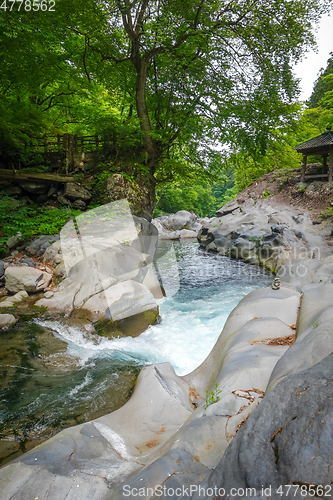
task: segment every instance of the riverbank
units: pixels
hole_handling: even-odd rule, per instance
[[[268,285],[273,278],[261,268],[202,251],[194,239],[177,242],[160,241],[156,256],[168,296],[158,301],[162,322],[151,327],[137,338],[127,337],[111,339],[87,332],[80,326],[71,326],[67,319],[20,319],[15,327],[2,332],[1,336],[0,395],[2,402],[0,430],[0,465],[21,455],[67,427],[91,420],[115,410],[124,404],[133,390],[138,373],[144,365],[169,361],[178,375],[189,373],[203,361],[213,347],[230,312],[245,295],[256,288]],[[161,260],[164,255],[170,256],[172,248],[175,261]],[[178,285],[172,289],[175,273],[178,277]]]
[[[322,399],[318,390],[311,390],[312,412],[309,420],[306,416],[307,399],[297,399],[296,409],[291,405],[287,420],[273,431],[280,406],[275,407],[273,394],[282,402],[282,394],[291,402],[300,397],[306,384],[316,388],[322,379],[325,386],[325,395],[331,386],[331,368],[324,359],[332,352],[331,307],[333,265],[331,264],[330,241],[309,231],[320,224],[312,224],[304,214],[284,212],[266,204],[245,202],[236,206],[225,206],[217,220],[203,221],[208,226],[206,248],[221,259],[221,253],[231,253],[241,243],[256,256],[262,247],[278,253],[276,270],[282,287],[256,289],[241,300],[229,317],[214,347],[204,362],[185,376],[177,375],[170,363],[154,363],[141,371],[132,397],[120,410],[87,423],[63,431],[50,440],[0,469],[0,480],[6,486],[4,499],[9,499],[15,492],[23,497],[29,493],[51,500],[74,497],[79,490],[80,496],[95,498],[121,498],[143,488],[141,496],[148,499],[158,485],[166,485],[171,489],[177,485],[223,485],[213,471],[221,462],[227,470],[225,450],[234,450],[233,461],[239,461],[243,445],[242,437],[253,421],[261,421],[262,411],[267,424],[262,433],[258,427],[256,437],[260,442],[264,438],[271,474],[254,475],[252,480],[249,473],[252,457],[251,450],[247,450],[247,463],[239,470],[235,484],[251,485],[262,480],[269,488],[269,481],[328,483],[329,477],[324,474],[330,469],[323,437],[332,423],[330,407],[325,403],[320,426],[317,418]],[[293,422],[299,416],[307,429],[310,428],[319,443],[315,452],[320,457],[320,474],[315,463],[306,467],[304,475],[302,466],[288,467],[295,448],[300,462],[310,453],[308,442],[299,435],[293,440]],[[287,244],[296,249],[298,258],[302,250],[301,260],[290,259]],[[260,447],[256,448],[256,460],[260,464]],[[331,228],[323,224],[322,235]],[[207,248],[213,242],[217,249]],[[239,255],[245,260],[252,256]],[[281,255],[288,257],[282,262]]]
[[[267,430],[256,430],[256,439],[274,436],[277,446],[281,446],[279,453],[281,463],[287,463],[294,446],[298,447],[298,464],[307,453],[308,442],[302,438],[285,438],[292,429],[294,417],[303,419],[308,433],[317,419],[301,417],[303,408],[308,408],[308,400],[297,399],[297,411],[286,420],[277,434],[275,414],[280,407],[276,402],[282,389],[285,399],[292,393],[298,399],[303,392],[305,379],[309,389],[319,383],[318,377],[310,374],[313,365],[322,366],[320,375],[327,392],[330,382],[331,365],[327,365],[325,358],[333,350],[331,330],[331,299],[333,270],[329,264],[317,276],[316,283],[312,280],[303,286],[301,295],[285,277],[297,273],[297,262],[294,268],[280,268],[282,286],[278,291],[271,288],[258,289],[246,296],[231,313],[221,334],[211,353],[200,367],[183,377],[177,376],[169,363],[154,364],[142,369],[132,398],[122,408],[106,416],[64,431],[45,443],[1,469],[0,476],[4,489],[4,499],[9,499],[13,493],[24,495],[30,492],[42,498],[58,500],[75,494],[96,499],[111,498],[134,497],[139,488],[143,488],[141,497],[149,499],[158,484],[169,488],[216,484],[224,486],[213,471],[228,450],[235,450],[237,458],[242,441],[242,437],[263,412]],[[317,448],[316,454],[321,457],[321,475],[310,464],[303,475],[301,467],[284,467],[285,476],[276,476],[287,484],[295,481],[313,481],[319,476],[322,484],[328,483],[324,434],[331,424],[332,415],[326,407],[321,417],[322,426],[316,424]],[[249,476],[244,467],[233,484],[250,486],[260,479],[265,487],[277,481],[274,470],[278,467],[273,446],[268,443],[267,454],[273,474]],[[209,404],[205,392],[210,391],[216,381],[222,393]],[[316,413],[316,398],[321,398],[319,391],[311,391],[312,407]],[[306,264],[313,275],[319,259],[310,259]],[[302,284],[307,281],[300,269],[298,279]],[[290,346],[290,337],[296,333],[296,342]],[[267,391],[270,396],[265,404]],[[249,450],[249,464],[252,456]]]

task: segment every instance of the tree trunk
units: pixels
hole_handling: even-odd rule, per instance
[[[137,113],[140,121],[140,125],[143,136],[143,142],[147,155],[147,163],[149,170],[149,186],[150,208],[152,213],[154,209],[155,199],[155,191],[156,181],[154,175],[157,161],[159,155],[157,146],[155,141],[152,137],[152,131],[146,100],[146,87],[148,63],[146,59],[138,56],[135,63],[137,71],[136,86],[136,103]]]

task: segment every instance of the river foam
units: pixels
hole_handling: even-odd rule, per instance
[[[162,323],[150,327],[138,337],[117,338],[112,340],[102,337],[96,340],[78,327],[67,326],[65,322],[36,320],[38,324],[52,329],[58,337],[68,342],[68,353],[79,358],[81,366],[98,358],[106,358],[112,360],[130,361],[145,364],[169,361],[180,376],[193,370],[206,358],[216,341],[230,312],[246,294],[256,288],[269,285],[272,277],[260,268],[214,254],[208,254],[200,250],[197,243],[193,241],[179,242],[175,243],[162,241],[159,247],[158,273],[162,278],[162,282],[166,282],[170,274],[173,281],[175,272],[174,265],[175,260],[163,259],[163,255],[170,255],[170,249],[174,251],[177,261],[179,280],[179,289],[163,299],[158,301]]]

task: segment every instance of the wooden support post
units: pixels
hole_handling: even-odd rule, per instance
[[[326,154],[324,154],[323,157],[323,163],[322,170],[322,174],[327,174],[327,159],[328,155]]]
[[[329,148],[329,174],[328,181],[331,182],[333,181],[333,147],[332,144]]]
[[[307,155],[303,155],[303,159],[301,175],[301,182],[304,183],[305,181],[305,173],[307,162]]]
[[[68,134],[68,148],[66,158],[66,174],[67,174],[73,169],[74,165],[74,135],[70,134]]]

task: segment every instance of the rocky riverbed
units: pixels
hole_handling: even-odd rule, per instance
[[[244,498],[244,493],[234,495],[230,488],[256,488],[254,496],[263,497],[267,488],[271,488],[270,498],[281,498],[278,488],[287,484],[326,486],[327,497],[332,496],[331,449],[332,410],[329,395],[333,388],[331,354],[333,350],[332,319],[333,268],[330,255],[330,227],[315,228],[303,214],[286,212],[265,205],[245,203],[224,207],[216,219],[200,222],[199,241],[205,249],[254,262],[259,262],[276,271],[281,281],[281,286],[258,289],[244,297],[230,315],[212,351],[201,365],[185,376],[178,376],[169,363],[152,364],[141,371],[132,397],[122,408],[108,415],[63,431],[48,441],[2,468],[0,472],[1,491],[4,499],[17,498],[61,499],[76,498],[104,499],[140,496],[147,499],[153,496],[179,498],[179,491],[188,488],[193,498],[212,498],[215,486],[227,497]],[[309,490],[295,498],[309,498],[313,496]],[[196,490],[200,485],[205,490],[203,495]],[[288,498],[285,490],[281,495]]]

